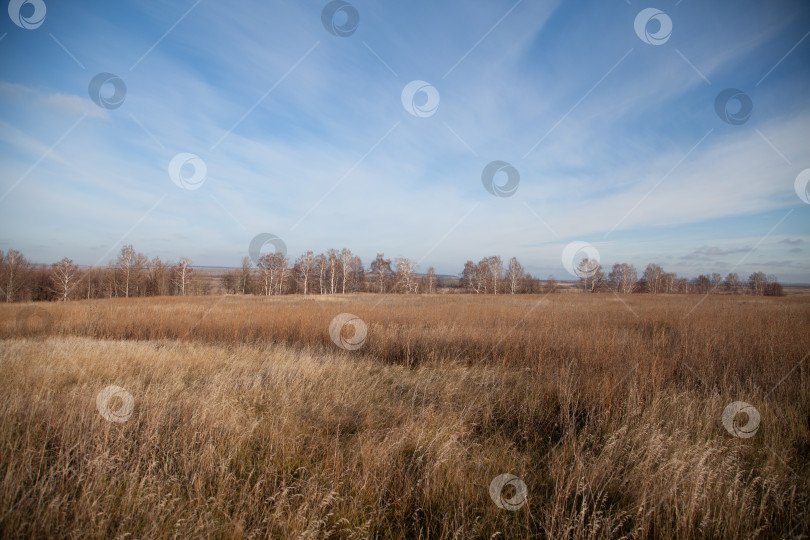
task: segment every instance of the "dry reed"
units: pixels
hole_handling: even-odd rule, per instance
[[[700,297],[577,295],[538,297],[357,296],[318,298],[241,297],[91,301],[45,305],[50,324],[17,324],[25,305],[0,307],[0,408],[0,529],[4,536],[114,537],[449,537],[656,538],[800,536],[810,530],[810,385],[805,357],[810,350],[810,302],[804,298],[709,297],[690,313]],[[368,324],[368,338],[359,351],[344,351],[333,345],[327,330],[334,315],[354,312]],[[505,471],[526,481],[528,502],[516,512],[499,509],[488,496],[489,481]],[[760,430],[748,440],[731,436],[720,421],[725,406],[734,401],[749,401],[761,414]],[[109,384],[125,388],[136,400],[132,418],[120,424],[106,421],[96,409],[96,395]]]

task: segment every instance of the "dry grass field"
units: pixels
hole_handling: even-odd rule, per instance
[[[421,296],[245,297],[238,296],[85,301],[0,307],[0,529],[5,537],[468,538],[801,538],[810,532],[810,297],[600,295],[568,294],[542,296]],[[367,337],[358,350],[343,350],[330,339],[329,324],[340,313],[353,313],[367,324]],[[753,436],[734,436],[723,424],[724,409],[738,400],[753,405],[761,420]],[[489,491],[492,480],[507,472],[525,482],[526,493],[507,485],[497,506]],[[755,414],[739,413],[730,428],[752,427]],[[126,390],[104,403],[102,390],[112,384]]]

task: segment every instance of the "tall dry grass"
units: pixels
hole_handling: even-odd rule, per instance
[[[810,531],[810,397],[806,356],[810,349],[810,301],[798,297],[781,299],[709,297],[690,313],[699,297],[629,297],[570,295],[543,297],[390,297],[272,298],[245,297],[94,301],[45,306],[54,321],[45,331],[16,324],[23,305],[0,308],[0,408],[0,528],[6,536],[263,537],[514,537],[588,538],[629,537],[797,537]],[[368,337],[360,351],[342,351],[331,342],[327,329],[334,315],[352,312],[368,324]],[[488,496],[489,481],[506,471],[522,478],[528,487],[527,503],[515,513],[499,509]],[[749,440],[732,437],[720,423],[724,407],[734,401],[749,401],[761,414],[760,430]],[[125,388],[135,399],[134,415],[122,424],[108,422],[96,411],[96,394],[111,383]]]

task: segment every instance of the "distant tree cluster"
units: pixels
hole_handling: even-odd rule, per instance
[[[366,269],[360,258],[344,247],[317,254],[308,251],[292,261],[281,253],[264,254],[255,265],[249,257],[243,257],[241,267],[227,271],[220,277],[221,290],[231,294],[277,295],[287,294],[319,295],[361,292],[414,294],[421,293],[433,294],[440,290],[476,294],[531,294],[555,292],[560,287],[552,275],[543,281],[529,274],[514,256],[505,265],[500,256],[485,257],[476,263],[471,260],[466,261],[458,279],[445,279],[443,286],[433,267],[420,275],[416,263],[404,256],[389,260],[380,252]],[[126,244],[116,258],[104,267],[81,268],[67,257],[50,265],[32,265],[19,250],[0,251],[0,297],[4,302],[42,300],[64,301],[83,298],[208,295],[214,292],[211,280],[195,271],[188,257],[181,257],[175,262],[164,262],[158,256],[151,259]],[[743,281],[736,273],[729,273],[724,279],[719,273],[703,274],[691,280],[666,271],[657,264],[649,264],[640,276],[633,264],[615,263],[606,276],[599,262],[584,259],[577,264],[578,287],[587,292],[671,294],[746,294],[782,297],[784,291],[775,276],[756,271]]]
[[[658,294],[748,294],[770,296],[784,296],[783,288],[774,275],[767,275],[761,272],[752,273],[746,282],[742,280],[737,273],[730,273],[724,278],[720,273],[702,274],[691,280],[666,271],[659,265],[652,263],[648,264],[640,278],[634,265],[625,263],[615,263],[606,277],[602,267],[598,262],[584,259],[577,265],[577,272],[580,277],[580,287],[589,292],[643,293]]]
[[[340,250],[331,249],[324,253],[316,254],[311,251],[304,253],[293,262],[279,253],[263,255],[255,267],[249,257],[243,257],[241,268],[227,272],[222,278],[222,286],[227,293],[240,294],[278,295],[283,294],[342,294],[354,292],[436,293],[438,281],[435,271],[431,266],[425,275],[417,275],[416,264],[409,259],[401,257],[392,261],[379,254],[366,270],[360,257],[354,255],[347,247]]]
[[[479,294],[515,294],[553,292],[556,287],[556,282],[551,275],[545,284],[525,271],[522,265],[515,257],[511,258],[505,266],[499,256],[484,257],[477,264],[470,260],[466,261],[460,277],[460,288],[465,292]]]
[[[132,245],[125,245],[117,257],[105,267],[81,268],[67,257],[49,266],[31,264],[20,251],[11,250],[6,253],[0,252],[0,293],[5,302],[20,301],[57,300],[62,301],[84,298],[100,298],[187,295],[203,295],[211,293],[211,285],[205,280],[197,279],[189,259],[183,256],[176,262],[164,262],[158,257],[149,259],[144,255],[135,251]]]

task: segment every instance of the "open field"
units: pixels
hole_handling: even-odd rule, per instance
[[[543,296],[398,295],[165,298],[0,306],[0,530],[5,536],[108,537],[431,537],[581,538],[806,537],[810,527],[810,297],[567,294]],[[330,322],[340,313],[353,313],[367,324],[367,337],[358,351],[341,350],[329,337]],[[724,408],[736,401],[751,403],[762,419],[750,438],[733,436],[722,424]],[[525,481],[527,494],[514,511],[499,508],[489,494],[490,482],[504,472]],[[134,400],[117,423],[106,420],[96,402],[100,391],[111,384],[125,389]],[[112,398],[109,410],[127,409],[126,399]],[[738,428],[750,420],[743,412],[734,419]]]

